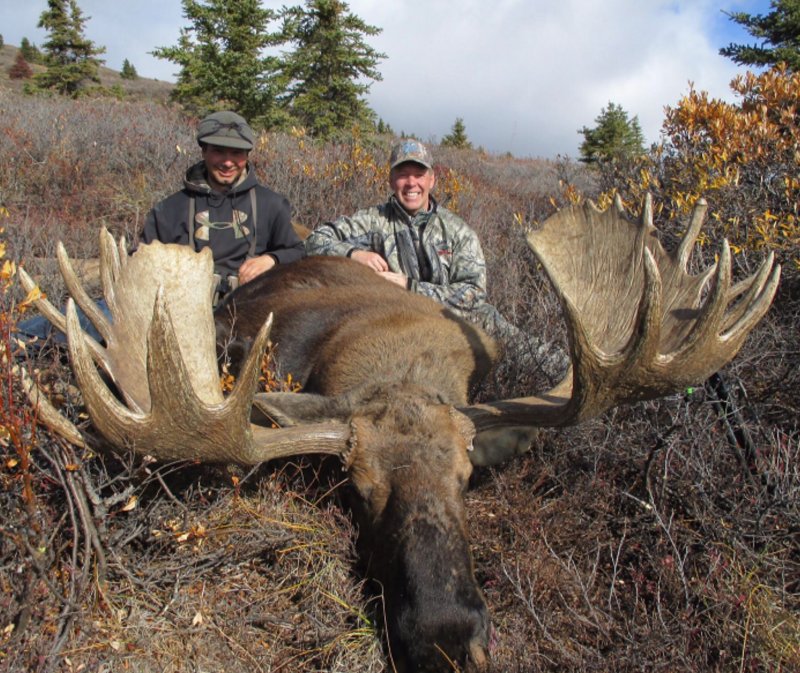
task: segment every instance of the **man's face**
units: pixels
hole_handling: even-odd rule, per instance
[[[428,210],[430,193],[435,184],[435,176],[433,170],[414,162],[405,162],[391,170],[389,181],[390,187],[398,201],[410,215],[414,215],[421,211]]]
[[[223,147],[214,145],[204,145],[202,149],[202,156],[205,163],[209,185],[217,191],[225,191],[237,183],[246,168],[248,156],[248,150]]]

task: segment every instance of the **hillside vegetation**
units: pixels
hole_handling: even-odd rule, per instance
[[[775,306],[722,376],[723,388],[704,383],[666,399],[615,410],[576,429],[543,432],[532,452],[497,469],[478,470],[466,499],[477,574],[497,630],[492,671],[507,673],[573,671],[768,672],[800,670],[800,467],[797,249],[789,227],[779,246],[753,245],[745,214],[762,215],[766,207],[754,180],[734,222],[724,209],[736,193],[733,182],[705,183],[713,212],[700,255],[712,261],[725,228],[738,236],[737,275],[748,273],[770,248],[785,262],[785,275]],[[319,671],[369,673],[392,670],[377,627],[381,608],[362,588],[354,563],[352,525],[335,501],[341,472],[311,460],[266,465],[249,472],[190,464],[160,465],[102,449],[78,452],[37,426],[4,359],[0,424],[0,671]],[[38,259],[52,255],[60,239],[76,257],[94,256],[101,225],[133,241],[152,202],[178,188],[184,169],[198,157],[192,120],[157,102],[28,97],[0,88],[0,223],[3,227],[0,324],[7,349],[14,322],[31,314],[13,273],[12,260],[42,277],[42,289],[58,302],[64,290]],[[682,201],[672,198],[671,184],[698,185],[679,162],[609,167],[604,173],[567,162],[521,160],[435,146],[438,197],[476,228],[487,252],[491,300],[517,325],[552,340],[564,340],[558,304],[524,240],[524,230],[571,202],[590,197],[606,203],[619,192],[632,212],[640,208],[644,185],[655,190],[665,246],[671,249],[684,227]],[[318,143],[298,132],[261,134],[251,159],[260,178],[292,201],[297,222],[307,227],[386,198],[389,137],[355,135],[345,142]],[[43,352],[25,363],[78,423],[87,422],[63,359]],[[543,382],[505,361],[478,394],[481,399],[522,394]],[[786,200],[775,179],[766,195]]]
[[[107,96],[109,92],[115,92],[119,97],[131,100],[145,100],[166,103],[174,85],[168,82],[140,77],[133,79],[123,79],[119,72],[110,68],[100,66],[99,71],[100,87],[104,88]],[[6,88],[19,93],[22,92],[27,80],[23,79],[13,79],[9,77],[9,68],[13,65],[19,50],[16,46],[5,44],[0,49],[0,88]],[[45,71],[45,66],[35,64],[29,64],[33,73]]]

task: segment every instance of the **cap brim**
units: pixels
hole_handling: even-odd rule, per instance
[[[392,164],[391,163],[390,169],[393,169],[400,165],[408,163],[412,163],[420,165],[428,169],[432,169],[432,165],[424,161],[417,159],[408,158],[404,158],[399,160]]]
[[[242,138],[218,135],[210,135],[198,139],[198,142],[205,144],[236,149],[242,149],[251,150],[254,144]]]

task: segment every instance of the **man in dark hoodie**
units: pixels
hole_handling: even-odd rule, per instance
[[[211,247],[218,282],[216,299],[279,264],[292,262],[304,256],[304,245],[293,230],[290,219],[291,209],[286,198],[258,182],[248,162],[248,155],[254,144],[254,132],[242,117],[232,111],[221,111],[208,115],[198,124],[197,137],[203,160],[190,167],[185,176],[183,189],[156,204],[147,215],[141,237],[143,244],[155,241],[190,245],[198,251],[205,247]]]
[[[208,115],[198,124],[197,137],[202,153],[202,160],[187,170],[182,190],[157,203],[147,216],[141,238],[143,244],[155,241],[191,245],[198,251],[205,247],[211,247],[217,284],[213,301],[214,305],[228,292],[279,264],[292,262],[305,256],[304,245],[291,227],[289,203],[285,197],[258,183],[254,172],[248,164],[248,155],[254,144],[254,133],[245,120],[235,112],[223,111]],[[37,348],[49,339],[60,344],[67,339],[41,315],[19,324],[16,339]],[[79,312],[82,327],[97,340],[102,338],[83,312]],[[99,307],[107,312],[105,301],[99,300]]]

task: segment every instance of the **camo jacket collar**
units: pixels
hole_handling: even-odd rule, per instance
[[[401,221],[406,224],[418,228],[423,227],[437,211],[438,207],[438,203],[433,196],[429,196],[429,209],[425,211],[421,211],[412,216],[401,205],[393,193],[389,199],[388,203],[395,216]]]

